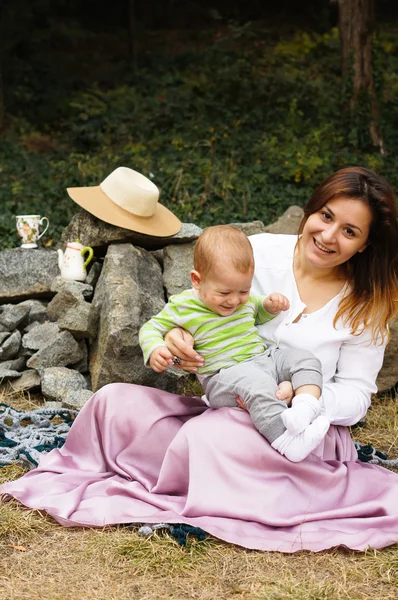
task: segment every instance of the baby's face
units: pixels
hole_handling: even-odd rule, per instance
[[[221,266],[212,270],[205,279],[200,281],[197,290],[199,297],[208,308],[222,316],[228,316],[234,313],[236,309],[246,303],[249,298],[253,275],[253,271],[242,273],[230,268],[222,268]]]

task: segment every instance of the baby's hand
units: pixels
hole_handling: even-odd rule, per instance
[[[169,366],[173,364],[172,359],[173,357],[171,353],[166,347],[161,346],[154,349],[150,356],[149,363],[151,367],[154,371],[159,373],[165,371]]]
[[[287,311],[290,307],[290,303],[286,296],[282,294],[278,293],[272,293],[264,300],[263,305],[264,309],[269,313],[273,315],[277,314],[281,311]]]
[[[276,397],[280,400],[281,400],[285,401],[289,407],[293,398],[294,394],[291,382],[287,381],[283,381],[278,385],[278,389],[276,393]]]

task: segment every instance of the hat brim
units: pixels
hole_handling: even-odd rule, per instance
[[[162,205],[157,203],[154,215],[150,217],[141,217],[134,215],[123,209],[109,199],[99,186],[67,188],[68,195],[81,207],[96,217],[112,225],[156,237],[167,237],[177,234],[181,228],[181,222],[172,212]]]

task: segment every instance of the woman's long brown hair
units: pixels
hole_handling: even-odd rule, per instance
[[[304,217],[299,228],[300,235],[309,216],[320,210],[330,201],[343,198],[361,200],[370,207],[372,218],[366,249],[362,252],[358,252],[345,264],[348,282],[350,286],[340,302],[334,321],[334,326],[341,317],[345,324],[349,324],[354,335],[358,335],[366,328],[371,327],[373,341],[388,339],[388,324],[398,312],[398,213],[396,199],[392,188],[386,179],[368,169],[361,167],[350,167],[339,170],[320,185],[304,208]]]

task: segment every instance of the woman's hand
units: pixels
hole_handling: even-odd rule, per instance
[[[168,349],[174,357],[178,357],[180,360],[180,364],[173,364],[175,366],[191,372],[196,372],[198,368],[204,364],[204,360],[194,349],[194,340],[191,334],[180,328],[174,328],[165,335],[164,341]]]

